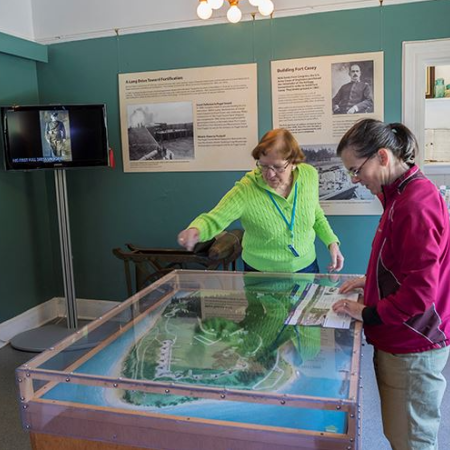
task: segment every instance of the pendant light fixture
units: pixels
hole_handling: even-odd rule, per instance
[[[213,11],[221,8],[224,3],[228,3],[229,8],[227,12],[227,17],[230,23],[238,23],[242,18],[242,12],[239,7],[239,0],[222,0],[200,0],[197,9],[197,14],[199,18],[206,20],[212,17]],[[251,5],[258,8],[259,13],[263,16],[270,16],[274,10],[274,5],[272,0],[248,0]]]

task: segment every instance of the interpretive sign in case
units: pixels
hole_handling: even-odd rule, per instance
[[[358,420],[358,387],[361,326],[354,323],[336,329],[311,318],[348,276],[301,274],[234,273],[194,271],[174,271],[143,290],[59,344],[17,369],[23,424],[30,431],[34,450],[54,450],[63,444],[66,450],[89,449],[93,441],[101,441],[101,449],[127,448],[189,450],[349,449],[359,449]],[[320,292],[316,299],[304,292]]]

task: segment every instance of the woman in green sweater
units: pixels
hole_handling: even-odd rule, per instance
[[[319,203],[318,190],[318,175],[316,169],[303,162],[305,157],[293,135],[286,129],[275,129],[266,133],[252,153],[258,168],[246,174],[221,200],[210,212],[201,214],[184,230],[178,234],[178,243],[191,251],[197,242],[210,240],[239,218],[244,229],[242,257],[245,271],[288,272],[319,272],[314,243],[316,234],[330,250],[331,261],[328,271],[341,271],[344,259],[340,251],[338,238],[332,230]]]

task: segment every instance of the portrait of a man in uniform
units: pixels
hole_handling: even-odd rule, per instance
[[[66,130],[63,122],[58,119],[58,113],[59,112],[55,111],[50,114],[50,120],[46,123],[45,130],[45,138],[49,145],[53,153],[53,157],[63,157],[63,152],[64,146],[66,139]]]
[[[363,68],[367,68],[367,64],[363,62],[355,62],[347,64],[348,74],[346,77],[349,81],[342,85],[332,99],[332,110],[333,114],[357,114],[372,113],[374,109],[372,81],[373,83],[373,65],[371,63],[372,73],[363,73]]]

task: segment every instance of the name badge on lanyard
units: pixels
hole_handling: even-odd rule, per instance
[[[281,209],[277,203],[271,192],[266,191],[281,216],[286,224],[290,233],[291,239],[291,243],[287,247],[292,253],[295,257],[299,257],[299,254],[295,248],[294,243],[294,231],[295,215],[297,199],[297,181],[294,186],[294,199],[290,222],[289,222]]]

